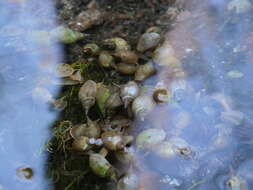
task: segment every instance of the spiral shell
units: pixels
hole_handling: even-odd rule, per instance
[[[107,99],[106,103],[106,107],[110,109],[114,109],[122,105],[123,105],[123,103],[118,92],[114,92],[116,93],[111,94],[109,98]]]
[[[156,103],[164,103],[169,102],[171,97],[170,93],[165,84],[162,80],[160,83],[159,81],[155,87],[153,94],[153,98]]]
[[[114,50],[115,48],[115,51],[128,50],[130,50],[130,47],[126,40],[122,39],[124,38],[115,37],[115,38],[108,39],[103,42],[103,48],[106,49],[106,47],[110,47],[111,49],[109,50]]]
[[[95,153],[94,153],[90,155],[89,160],[89,165],[93,172],[100,177],[113,177],[115,176],[115,172],[113,167],[112,166],[103,155]]]
[[[78,94],[79,99],[85,109],[86,113],[88,113],[89,108],[93,106],[95,104],[95,100],[97,89],[97,85],[94,81],[90,80],[89,80],[85,82],[81,87]]]
[[[121,87],[121,97],[124,103],[125,109],[129,104],[129,103],[133,101],[139,94],[140,92],[139,87],[137,83],[133,81],[129,81],[129,82]]]
[[[102,140],[104,145],[107,149],[115,151],[116,150],[122,149],[124,147],[124,143],[122,135],[118,133],[111,131],[106,131],[108,132],[104,132],[101,136]]]
[[[155,32],[150,32],[148,33],[144,33],[139,40],[137,46],[137,50],[141,52],[143,52],[149,49],[155,48],[159,43],[161,39],[161,35]]]
[[[151,97],[143,95],[136,97],[132,104],[132,110],[134,114],[137,118],[139,118],[143,121],[146,115],[153,109],[154,105],[154,103]]]
[[[102,51],[99,55],[99,63],[102,67],[106,67],[107,68],[113,65],[114,63],[114,59],[112,55],[110,53],[106,51]]]
[[[143,81],[149,77],[155,74],[156,72],[156,70],[152,62],[149,62],[143,65],[139,65],[135,73],[135,76],[134,77],[135,81]]]
[[[67,77],[71,76],[74,72],[74,69],[68,64],[58,64],[56,70],[58,78],[59,77]]]
[[[90,44],[86,44],[83,49],[83,52],[86,58],[87,57],[94,55],[97,55],[99,53],[100,49],[98,45],[93,43],[88,43]]]

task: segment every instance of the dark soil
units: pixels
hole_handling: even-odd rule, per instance
[[[103,23],[92,27],[82,32],[89,35],[85,39],[73,44],[65,46],[65,54],[64,63],[72,63],[83,59],[82,48],[86,43],[91,42],[100,43],[105,39],[113,37],[121,37],[128,41],[134,50],[140,36],[145,30],[151,26],[159,26],[164,30],[169,28],[172,20],[166,13],[168,8],[175,6],[175,0],[97,0],[100,10],[106,13]],[[88,166],[88,159],[87,155],[81,153],[70,151],[66,148],[70,145],[64,139],[69,126],[62,121],[71,121],[73,124],[83,122],[84,118],[84,114],[80,111],[82,108],[77,98],[77,94],[79,87],[78,85],[73,87],[64,87],[61,93],[67,95],[68,106],[62,114],[58,121],[54,124],[53,131],[54,137],[50,144],[50,148],[53,152],[49,158],[48,173],[49,177],[53,179],[56,190],[93,190],[112,189],[108,180],[99,178],[92,174]],[[58,15],[58,23],[67,25],[73,19],[82,11],[87,9],[87,5],[92,1],[89,0],[56,0],[56,4]],[[96,66],[91,66],[87,72],[90,73],[89,79],[93,79],[97,82],[104,82],[111,83],[115,80],[120,83],[121,80],[126,80],[117,74],[113,77]],[[90,117],[94,119],[100,118],[95,107],[91,112]]]

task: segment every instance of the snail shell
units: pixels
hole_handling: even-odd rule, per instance
[[[101,129],[97,121],[93,121],[88,118],[87,125],[87,126],[83,132],[84,132],[84,136],[91,138],[99,138],[101,133]]]
[[[93,55],[97,55],[99,53],[100,49],[97,44],[91,43],[87,44],[86,44],[83,49],[83,52],[86,57],[92,56]]]
[[[139,178],[135,173],[131,172],[130,172],[126,174],[118,181],[117,188],[117,190],[138,190],[139,184]]]
[[[16,170],[16,174],[19,178],[29,180],[33,178],[34,174],[34,173],[33,169],[29,167],[24,167],[26,168],[19,168]]]
[[[106,107],[110,109],[114,109],[122,105],[123,105],[123,103],[118,92],[114,92],[116,93],[111,94],[109,98],[107,99],[106,103]]]
[[[135,73],[137,69],[137,66],[132,64],[122,63],[120,63],[114,66],[117,71],[123,74],[130,74],[130,75]]]
[[[121,87],[121,97],[124,103],[125,109],[129,104],[129,103],[133,101],[139,94],[139,87],[137,83],[133,81],[129,81],[129,82]]]
[[[138,149],[149,149],[160,143],[165,139],[166,135],[165,131],[161,129],[152,128],[150,129],[145,130],[138,134],[138,135],[136,139],[136,144]]]
[[[56,70],[58,78],[59,77],[67,77],[71,76],[74,72],[74,69],[68,64],[58,64]]]
[[[132,104],[132,110],[135,116],[139,118],[143,121],[146,115],[153,109],[154,105],[154,103],[151,97],[143,95],[136,97]]]
[[[79,40],[84,38],[85,36],[84,34],[76,31],[74,31],[67,27],[63,26],[60,26],[56,28],[50,32],[50,37],[51,35],[52,39],[58,39],[58,41],[63,42],[61,43],[68,44],[73,43]]]
[[[140,38],[137,45],[137,50],[141,52],[143,52],[149,49],[155,48],[159,43],[161,39],[161,35],[155,32],[150,32],[148,33],[144,33]]]
[[[73,149],[77,150],[78,151],[86,151],[89,146],[89,138],[84,136],[82,136],[78,138],[73,141],[72,145]]]
[[[111,47],[111,48],[113,51],[115,46],[115,51],[128,50],[130,50],[130,47],[126,40],[123,39],[118,37],[116,37],[114,38],[108,39],[103,42],[103,48],[107,47]],[[108,44],[110,45],[107,45]],[[113,44],[115,45],[112,45]]]
[[[159,34],[163,31],[162,30],[161,28],[156,26],[151,26],[153,27],[148,28],[145,33],[149,33],[154,32]]]
[[[97,88],[97,86],[95,82],[91,80],[89,80],[85,82],[81,87],[78,94],[79,100],[80,100],[82,104],[85,109],[86,113],[88,112],[89,108],[93,106],[95,104],[95,100]]]
[[[176,137],[174,137],[169,140],[169,142],[173,147],[174,150],[177,154],[186,158],[192,158],[194,156],[194,152],[193,151],[191,146],[190,148],[190,145],[183,139]]]
[[[143,65],[140,65],[138,66],[134,77],[135,81],[142,81],[155,74],[156,72],[156,70],[152,62],[149,62]]]
[[[70,130],[70,135],[73,139],[77,139],[82,136],[85,136],[89,138],[99,138],[101,133],[101,130],[99,125],[97,121],[91,121],[89,118],[87,124],[81,124],[73,126]]]
[[[154,152],[159,156],[162,158],[167,159],[169,159],[175,156],[176,154],[174,150],[174,148],[172,144],[168,141],[165,141],[161,143],[156,147],[154,148]]]
[[[74,139],[78,139],[79,137],[84,136],[84,132],[86,127],[86,124],[79,124],[77,125],[76,125],[72,127],[71,128],[69,132],[70,136]]]
[[[138,57],[133,51],[122,50],[115,52],[113,55],[116,57],[120,58],[123,63],[132,64],[137,64],[138,62]]]
[[[158,82],[154,90],[153,94],[153,98],[156,103],[162,103],[169,102],[171,96],[169,92],[164,83],[165,82]]]
[[[110,53],[106,51],[102,51],[99,55],[99,63],[102,67],[106,67],[107,68],[113,65],[114,63],[114,59],[112,55]]]
[[[108,132],[104,132],[101,136],[104,146],[108,149],[113,151],[118,150],[124,148],[124,141],[122,135],[118,133],[111,131],[106,131]]]
[[[131,160],[132,161],[134,157],[134,150],[130,147],[131,148],[126,148],[126,147],[122,150],[116,151],[114,154],[117,159],[118,160],[122,163],[126,164],[130,164]]]
[[[242,178],[243,177],[237,176],[233,176],[231,177],[226,181],[226,185],[232,190],[248,190],[248,186],[247,181]]]
[[[94,153],[90,155],[89,160],[89,165],[93,172],[100,177],[111,177],[115,175],[114,170],[112,166],[103,155],[95,153]]]

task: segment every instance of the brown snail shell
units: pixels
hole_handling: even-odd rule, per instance
[[[74,140],[72,144],[72,148],[78,151],[86,151],[88,149],[89,145],[89,138],[84,136],[82,136]]]
[[[88,118],[87,125],[83,132],[84,136],[91,138],[99,138],[101,133],[101,129],[97,121],[93,121]]]
[[[52,102],[53,108],[59,111],[60,111],[64,110],[67,106],[67,102],[64,96],[58,99],[56,99]]]
[[[150,32],[148,33],[144,33],[140,38],[137,45],[137,50],[141,52],[143,52],[149,49],[155,48],[159,43],[161,39],[161,35],[155,32]]]
[[[29,180],[34,176],[34,172],[32,168],[28,167],[23,167],[25,168],[18,168],[16,171],[16,175],[21,178],[24,179]]]
[[[132,104],[132,110],[134,114],[136,117],[142,119],[140,120],[144,120],[145,116],[153,109],[154,105],[154,103],[151,97],[143,95],[136,97]]]
[[[114,178],[115,176],[115,171],[113,167],[104,156],[100,154],[94,153],[90,155],[89,160],[89,165],[93,172],[100,177],[107,177]]]
[[[102,140],[104,145],[107,149],[115,151],[115,150],[119,150],[123,148],[124,148],[124,141],[122,135],[118,133],[111,131],[106,131],[108,132],[104,132],[101,136]]]
[[[158,82],[155,87],[153,94],[153,98],[156,103],[163,103],[167,102],[167,103],[169,102],[171,97],[170,93],[167,88],[164,82],[162,81],[160,82]]]
[[[122,63],[120,63],[114,66],[117,71],[123,74],[128,74],[130,75],[135,73],[137,69],[137,66],[132,64]]]
[[[109,98],[107,99],[106,103],[106,107],[110,109],[114,109],[122,105],[123,105],[123,103],[118,92],[114,92],[116,93],[111,94]]]
[[[115,52],[113,55],[116,57],[120,58],[123,63],[132,64],[137,64],[138,62],[138,58],[139,58],[133,51],[125,50],[122,50]]]
[[[134,77],[135,81],[143,81],[149,77],[155,74],[156,72],[156,70],[152,62],[149,62],[143,65],[140,65],[138,66]]]
[[[114,59],[112,55],[108,52],[106,51],[102,51],[99,55],[99,63],[102,67],[106,67],[107,68],[113,65],[114,63]]]
[[[170,101],[170,95],[168,91],[169,90],[163,89],[156,89],[153,94],[153,98],[156,103],[166,103]]]
[[[133,81],[129,81],[129,82],[121,87],[121,97],[124,103],[125,109],[129,104],[131,102],[139,95],[140,91],[139,87],[137,83]]]
[[[93,55],[97,55],[99,53],[100,49],[98,45],[93,43],[88,43],[90,44],[86,44],[83,49],[83,52],[86,57],[92,56]]]
[[[78,139],[79,137],[84,136],[84,133],[86,126],[87,128],[86,124],[77,124],[79,125],[75,125],[72,127],[71,128],[69,132],[70,136],[74,139]]]
[[[124,116],[120,115],[117,115],[115,116],[111,119],[110,124],[115,127],[124,127],[122,128],[130,126],[132,122],[130,119]]]
[[[108,39],[104,41],[103,46],[104,48],[106,45],[107,44],[111,44],[106,46],[112,47],[115,46],[115,51],[128,50],[130,50],[130,47],[127,41],[122,38],[116,37],[114,38]],[[111,45],[114,44],[116,45]]]
[[[68,64],[58,64],[56,70],[58,78],[59,77],[67,77],[71,76],[74,72],[74,69]]]
[[[85,109],[86,113],[88,113],[89,108],[93,106],[95,104],[95,100],[97,89],[97,85],[94,81],[90,80],[89,80],[85,82],[81,87],[78,94],[79,100],[80,100],[82,104]]]

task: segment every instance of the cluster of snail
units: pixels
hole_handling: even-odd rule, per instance
[[[195,147],[181,136],[184,130],[192,121],[192,116],[189,112],[179,105],[186,95],[194,94],[193,104],[198,104],[205,99],[201,92],[196,93],[187,81],[187,77],[181,62],[177,57],[173,48],[167,40],[160,47],[161,37],[161,30],[157,27],[151,27],[142,35],[137,45],[137,52],[133,51],[125,40],[119,37],[108,39],[103,41],[100,47],[96,44],[91,43],[84,45],[83,52],[87,59],[96,57],[101,67],[115,69],[116,71],[125,75],[133,75],[133,80],[123,84],[113,84],[107,85],[90,80],[84,82],[79,71],[75,71],[70,67],[63,64],[58,70],[65,73],[61,77],[65,80],[83,83],[78,92],[78,98],[85,111],[86,123],[78,124],[71,127],[69,134],[72,140],[72,149],[86,153],[89,157],[89,165],[91,169],[97,176],[112,179],[117,181],[117,190],[133,190],[152,189],[152,187],[148,188],[146,182],[153,179],[145,174],[149,170],[143,171],[144,166],[138,162],[144,163],[146,153],[154,154],[162,159],[169,160],[177,159],[179,157],[186,160],[193,160],[197,157],[202,159],[207,154],[217,149],[226,147],[231,134],[231,126],[239,126],[243,118],[243,114],[232,108],[229,98],[221,94],[215,94],[209,97],[208,101],[215,101],[222,106],[220,117],[221,124],[216,124],[214,128],[218,130],[218,134],[213,140],[212,144],[206,148],[200,149]],[[92,121],[89,117],[89,111],[96,103],[105,118],[104,120]],[[107,158],[108,153],[113,156],[121,163],[128,168],[126,172],[117,170]],[[139,57],[138,53],[144,53],[152,51],[152,58],[144,64],[139,64]],[[215,110],[206,106],[202,111],[211,118],[214,117]],[[155,76],[154,82],[148,85],[145,83],[150,76]],[[171,179],[173,186],[180,186],[180,182],[175,179]],[[135,126],[140,124],[145,129],[135,129]],[[137,133],[130,133],[137,130]],[[168,119],[167,114],[171,114]]]

